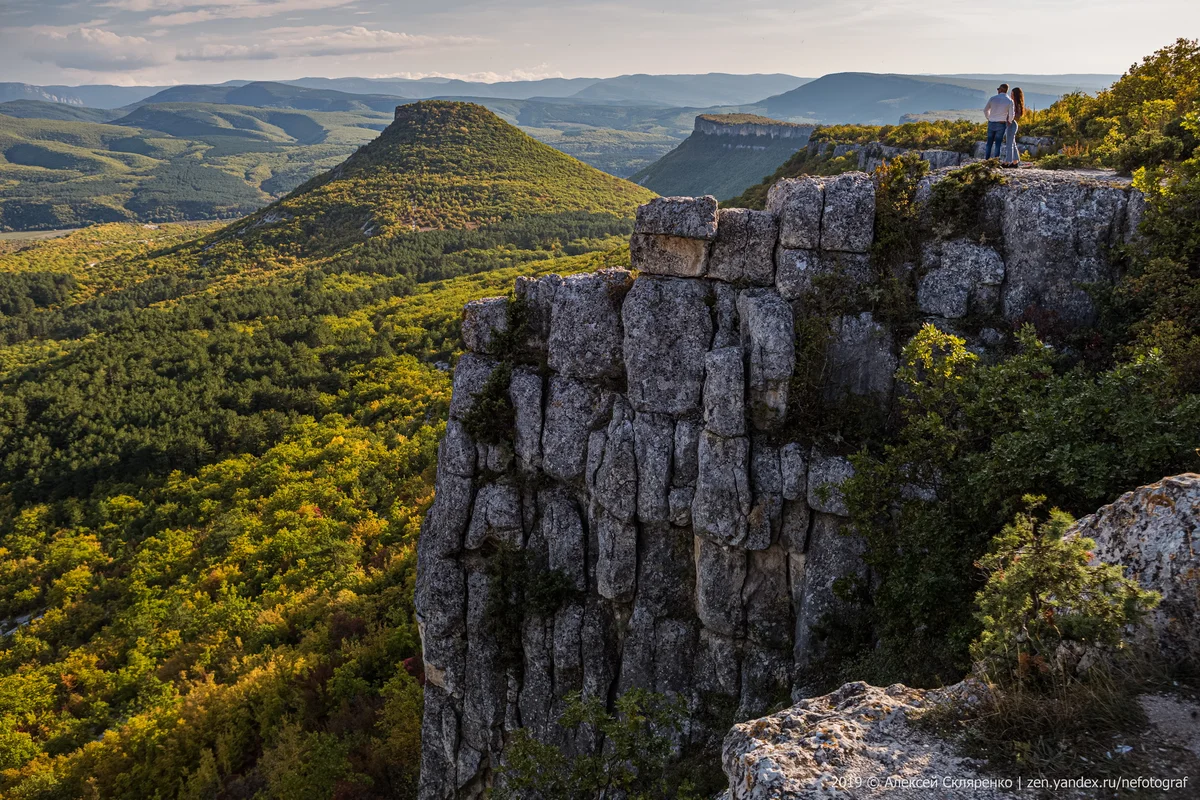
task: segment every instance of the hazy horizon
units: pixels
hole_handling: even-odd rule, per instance
[[[1150,51],[1200,31],[1200,5],[1186,0],[1148,0],[1132,11],[1128,2],[1061,0],[1043,3],[1021,0],[1006,6],[1006,18],[1023,20],[1019,30],[1006,40],[996,35],[995,8],[949,0],[889,0],[885,2],[814,0],[789,6],[774,0],[750,0],[736,6],[705,0],[666,0],[651,7],[622,0],[556,5],[540,0],[448,0],[438,4],[357,0],[6,0],[0,16],[0,80],[42,84],[156,85],[313,77],[444,77],[494,81],[565,77],[602,78],[625,74],[778,73],[808,77],[843,71],[898,73],[1121,73]]]

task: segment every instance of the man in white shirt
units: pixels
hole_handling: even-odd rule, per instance
[[[1013,101],[1008,95],[1009,87],[1007,83],[999,85],[996,96],[991,97],[985,106],[984,113],[988,123],[986,149],[985,158],[992,158],[993,144],[995,144],[995,157],[1000,157],[1007,127],[1014,119],[1015,113],[1015,106]]]

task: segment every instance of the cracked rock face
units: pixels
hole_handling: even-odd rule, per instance
[[[825,653],[821,621],[847,611],[832,588],[841,577],[870,582],[862,539],[846,532],[848,509],[841,487],[854,472],[847,458],[815,449],[794,421],[797,332],[830,325],[824,395],[834,403],[850,394],[889,402],[901,341],[867,310],[877,272],[871,261],[875,192],[868,175],[782,180],[770,191],[768,212],[719,209],[711,198],[664,198],[640,211],[631,256],[641,270],[517,279],[522,328],[508,332],[509,304],[503,297],[473,302],[463,313],[464,354],[456,364],[446,432],[439,448],[435,497],[418,540],[415,604],[427,675],[420,799],[482,798],[515,728],[571,753],[594,753],[603,745],[592,731],[566,733],[557,722],[572,692],[605,700],[637,686],[680,697],[692,713],[680,746],[713,740],[727,730],[721,719],[761,716],[782,696],[804,697],[814,661]],[[1021,175],[993,199],[1001,238],[988,242],[927,242],[920,265],[904,274],[928,319],[947,328],[972,313],[1008,313],[1027,300],[1068,318],[1077,310],[1069,286],[1108,270],[1106,243],[1131,230],[1122,189]],[[826,709],[819,697],[798,717],[773,716],[739,727],[747,736],[728,765],[746,797],[807,797],[816,767],[866,776],[883,765],[876,751],[908,770],[907,749],[894,759],[871,710],[883,691],[866,688],[830,702],[828,714],[848,713],[844,736],[864,744],[856,750],[813,749],[812,709]],[[1167,596],[1163,641],[1187,641],[1180,630],[1197,630],[1195,596],[1174,586],[1196,572],[1191,546],[1200,477],[1181,476],[1133,493],[1079,525]],[[532,587],[552,572],[572,590],[554,607],[521,608],[513,642],[497,642],[498,553],[519,550]],[[480,392],[494,374],[506,375],[515,419],[504,441],[474,442],[467,427]],[[839,292],[842,314],[816,317],[804,300],[814,290]],[[905,689],[890,700],[895,708],[910,701]],[[888,153],[867,147],[859,157],[884,158]],[[796,739],[782,750],[774,730]]]
[[[917,289],[918,306],[922,312],[950,319],[962,318],[971,312],[985,314],[995,313],[999,303],[1001,287],[1005,277],[1005,264],[1001,255],[993,248],[961,240],[955,240],[927,248],[923,256],[923,267],[925,274]]]

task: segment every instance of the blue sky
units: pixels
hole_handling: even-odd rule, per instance
[[[488,80],[565,76],[603,77],[636,72],[783,72],[806,77],[847,70],[886,72],[1006,72],[1010,73],[1123,72],[1133,61],[1178,37],[1200,36],[1200,1],[1183,0],[1019,0],[993,4],[955,0],[668,0],[664,2],[549,0],[442,0],[438,2],[387,2],[377,0],[0,0],[0,82],[164,84],[317,76],[421,76],[433,74]]]

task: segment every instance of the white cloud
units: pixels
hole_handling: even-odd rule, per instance
[[[174,59],[174,49],[137,36],[124,36],[99,28],[79,27],[68,30],[57,28],[30,28],[32,39],[25,52],[26,56],[38,62],[53,64],[64,69],[88,71],[127,71],[168,64]]]
[[[279,57],[279,53],[254,45],[240,45],[206,44],[196,48],[180,51],[177,55],[177,61],[206,61],[219,62],[226,61],[271,60]]]
[[[146,21],[150,24],[172,26],[187,25],[225,19],[260,19],[303,11],[324,10],[348,5],[356,0],[260,0],[256,2],[246,2],[242,0],[207,0],[200,2],[181,0],[165,0],[159,9],[144,9],[170,11],[171,13],[156,14]],[[117,0],[117,2],[127,2],[141,4],[153,4],[151,0]]]
[[[477,37],[421,35],[383,30],[373,30],[360,26],[341,27],[333,26],[273,27],[259,34],[262,41],[251,44],[233,44],[213,42],[200,42],[197,47],[181,50],[178,55],[178,61],[207,61],[211,62],[292,58],[313,58],[407,51],[425,48],[458,47],[480,43],[484,40]]]
[[[315,26],[304,28],[278,28],[268,32],[276,35],[267,42],[268,48],[282,53],[300,56],[314,57],[389,52],[434,47],[455,47],[476,44],[485,41],[479,37],[459,36],[437,36],[369,29],[361,26],[353,26],[339,29],[326,26]]]

